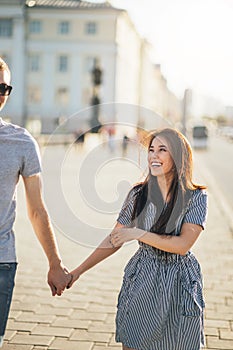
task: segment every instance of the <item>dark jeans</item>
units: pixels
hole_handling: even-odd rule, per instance
[[[14,286],[14,281],[17,265],[17,263],[0,263],[0,336],[4,335],[8,317],[9,312],[11,303],[13,290]]]

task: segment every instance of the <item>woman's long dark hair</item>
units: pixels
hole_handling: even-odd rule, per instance
[[[161,234],[171,235],[175,233],[176,222],[182,211],[186,207],[191,195],[192,191],[196,189],[204,189],[205,186],[194,184],[192,180],[193,165],[192,156],[192,150],[189,143],[182,133],[174,129],[166,128],[150,133],[149,137],[148,150],[149,150],[154,139],[155,138],[160,136],[164,138],[168,144],[170,153],[173,159],[173,178],[169,189],[167,198],[169,198],[168,202],[164,201],[157,181],[157,177],[152,176],[150,172],[143,182],[135,186],[136,192],[135,190],[136,195],[132,219],[137,227],[142,227],[145,218],[146,208],[151,201],[156,207],[156,217],[150,231]]]

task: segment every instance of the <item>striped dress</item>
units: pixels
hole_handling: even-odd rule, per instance
[[[204,303],[202,289],[202,279],[200,266],[193,253],[189,252],[183,256],[162,251],[143,243],[139,242],[139,248],[125,267],[123,282],[118,299],[116,322],[116,341],[122,343],[127,347],[139,350],[199,350],[204,343],[203,322],[203,315]],[[178,218],[176,225],[176,235],[179,235],[183,223],[193,223],[205,227],[207,212],[207,193],[203,190],[194,190],[187,207]],[[136,188],[133,188],[128,195],[119,215],[117,221],[126,226],[130,226],[134,204]],[[144,229],[149,231],[153,223],[156,211],[154,204],[149,203],[145,217]]]

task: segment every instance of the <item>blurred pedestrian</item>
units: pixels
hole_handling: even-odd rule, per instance
[[[148,175],[144,181],[134,186],[130,191],[119,214],[115,227],[111,233],[100,245],[82,264],[72,271],[73,281],[69,286],[75,281],[86,271],[117,251],[123,244],[129,241],[138,240],[139,248],[125,267],[122,287],[118,299],[118,309],[116,319],[116,341],[121,342],[124,350],[199,350],[204,343],[203,326],[203,313],[204,305],[200,265],[194,255],[190,250],[204,228],[206,223],[207,211],[207,195],[204,186],[195,184],[192,179],[192,150],[186,138],[179,132],[173,129],[168,128],[152,132],[149,139],[148,154]]]
[[[113,153],[115,150],[116,145],[115,144],[115,140],[116,142],[115,138],[116,130],[114,125],[111,124],[107,126],[105,130],[107,131],[108,139],[108,146],[111,153]]]
[[[63,265],[59,254],[55,238],[48,215],[43,202],[41,188],[41,181],[40,174],[41,170],[40,157],[37,144],[30,134],[24,129],[18,126],[4,122],[0,117],[0,175],[1,179],[0,192],[0,348],[2,345],[13,292],[17,261],[15,249],[15,238],[13,227],[15,221],[16,201],[16,187],[21,174],[24,182],[29,217],[35,232],[47,256],[49,264],[48,283],[51,289],[53,295],[61,295],[70,280],[70,276],[67,270]],[[10,83],[11,74],[8,66],[0,56],[0,111],[4,107],[12,90]]]
[[[125,157],[127,155],[127,151],[129,142],[129,137],[127,135],[123,135],[122,146],[122,157]]]
[[[77,129],[74,134],[75,139],[75,143],[76,145],[80,145],[82,147],[84,145],[85,139],[85,132],[81,129]]]

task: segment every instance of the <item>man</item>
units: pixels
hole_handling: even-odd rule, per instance
[[[71,277],[67,270],[62,264],[49,217],[45,208],[42,196],[40,174],[41,170],[40,157],[37,144],[30,134],[24,129],[18,126],[4,122],[0,117],[0,348],[2,345],[11,302],[14,285],[14,280],[17,264],[15,249],[15,244],[14,233],[12,228],[15,220],[16,197],[15,196],[16,187],[20,174],[23,179],[25,190],[29,218],[32,224],[34,230],[44,250],[49,262],[48,282],[53,296],[58,295],[60,296],[70,281]],[[0,110],[2,110],[7,101],[12,89],[10,85],[11,74],[8,66],[0,56]]]

